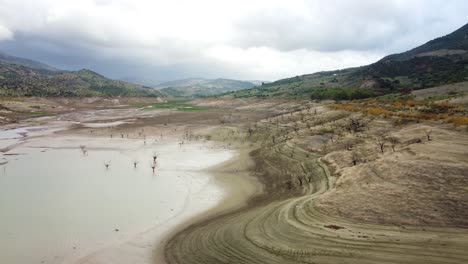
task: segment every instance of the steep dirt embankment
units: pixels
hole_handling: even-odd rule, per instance
[[[384,148],[384,154],[368,155],[371,160],[364,162],[366,154],[360,154],[358,164],[353,166],[349,157],[350,151],[343,150],[333,152],[325,156],[324,160],[334,169],[338,179],[335,186],[328,192],[318,199],[318,208],[326,213],[361,221],[386,224],[449,227],[468,228],[468,197],[466,193],[468,186],[468,134],[448,130],[440,127],[418,124],[413,124],[405,127],[391,134],[403,143],[394,146],[394,152],[388,142]],[[424,136],[427,131],[431,131],[430,142]],[[416,139],[421,139],[421,143],[410,144]],[[377,146],[373,145],[374,150]]]
[[[284,135],[272,138],[272,130],[263,140],[261,147],[251,154],[256,164],[256,174],[265,185],[265,194],[251,201],[248,207],[191,226],[175,235],[166,246],[166,260],[170,263],[468,263],[468,233],[466,229],[425,227],[416,225],[408,226],[390,224],[386,221],[365,221],[339,217],[345,211],[348,215],[355,208],[366,210],[366,204],[360,205],[361,200],[354,201],[355,196],[346,196],[346,191],[336,187],[327,195],[330,186],[334,186],[335,175],[330,175],[318,155],[293,142],[308,142],[317,139],[303,131],[312,131],[304,117],[289,124],[279,124],[278,119],[267,121],[276,126],[276,131],[282,131]],[[332,197],[334,192],[338,196],[328,206],[341,202],[341,212],[330,211],[336,214],[326,214],[316,209],[317,197]],[[315,118],[321,130],[326,130],[328,122],[336,126],[338,118],[347,119],[347,114],[331,121],[324,118]],[[378,206],[384,208],[393,201],[379,199]],[[375,143],[373,139],[363,136],[363,144],[367,141],[367,147]],[[332,139],[330,145],[324,145],[324,149],[334,148],[337,141]],[[301,118],[299,114],[290,114],[287,120],[296,117]],[[288,129],[287,135],[295,135],[293,140],[284,133]],[[364,202],[374,199],[367,195]],[[395,201],[402,202],[401,197],[395,197]],[[421,188],[415,188],[410,192],[417,192]],[[378,190],[372,195],[379,196]],[[341,157],[348,159],[350,154]],[[338,178],[339,184],[344,178]],[[255,131],[262,130],[256,126]],[[352,163],[350,158],[346,163]]]

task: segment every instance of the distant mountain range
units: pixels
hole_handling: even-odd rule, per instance
[[[112,80],[90,70],[85,69],[77,71],[64,71],[39,62],[27,59],[11,56],[5,53],[0,53],[0,96],[150,96],[152,97],[163,96],[162,93],[150,87],[121,81]]]
[[[0,62],[1,62],[20,65],[34,69],[39,70],[45,71],[50,73],[55,72],[59,72],[63,71],[43,63],[28,59],[12,56],[6,53],[0,51]]]
[[[252,96],[263,97],[277,96],[300,97],[308,96],[314,99],[357,99],[397,92],[406,93],[412,90],[427,88],[450,83],[468,81],[468,23],[451,34],[432,40],[423,45],[403,53],[390,55],[372,64],[360,67],[334,71],[321,72],[283,79],[254,88],[230,93],[229,96],[242,97],[248,97]]]
[[[28,59],[12,56],[0,51],[0,96],[162,96],[185,97],[202,97],[218,95],[228,92],[251,88],[262,84],[262,81],[244,81],[225,79],[215,79],[193,78],[159,83],[153,86],[137,84],[137,80],[131,79],[136,83],[110,79],[90,70],[84,69],[77,71],[67,71],[55,68],[43,63]]]
[[[260,81],[244,81],[228,79],[220,79],[189,78],[187,79],[179,80],[161,83],[155,86],[155,88],[168,95],[176,97],[200,97],[213,96],[233,91],[237,91],[254,87],[257,85],[261,85],[263,83]]]
[[[112,80],[90,70],[66,71],[55,68],[40,62],[13,56],[0,52],[0,96],[152,96],[199,97],[213,96],[222,94],[237,97],[248,97],[255,96],[260,97],[281,96],[301,98],[308,97],[314,99],[359,99],[391,93],[408,93],[413,90],[460,82],[468,80],[468,23],[451,34],[430,41],[425,44],[406,52],[390,55],[370,65],[342,70],[321,72],[284,79],[269,83],[258,81],[245,81],[226,79],[215,79],[193,78],[160,83],[153,87],[121,81]]]

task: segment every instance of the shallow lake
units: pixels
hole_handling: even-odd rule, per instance
[[[216,205],[223,197],[224,193],[221,187],[214,183],[213,176],[202,170],[230,159],[234,153],[228,150],[211,148],[207,143],[192,143],[181,146],[175,141],[157,142],[149,138],[146,145],[142,140],[81,137],[75,136],[49,136],[26,139],[24,143],[7,152],[2,158],[9,163],[0,166],[0,263],[62,263],[71,256],[83,256],[113,243],[129,240],[136,234],[174,219],[179,214],[196,214]],[[156,171],[153,175],[151,166],[154,152],[158,154]],[[7,138],[14,138],[9,131]],[[133,162],[138,162],[135,169]],[[85,146],[83,152],[80,146]],[[104,164],[109,164],[108,170]]]

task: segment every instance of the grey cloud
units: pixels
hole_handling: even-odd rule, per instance
[[[381,0],[377,1],[366,0],[358,1],[335,0],[321,1],[292,1],[284,8],[285,2],[265,1],[264,5],[242,13],[243,8],[249,9],[248,1],[240,1],[234,14],[227,14],[224,21],[216,21],[214,14],[231,10],[210,10],[211,4],[200,1],[199,10],[185,10],[183,1],[179,3],[181,13],[170,14],[169,19],[152,20],[151,11],[142,20],[139,12],[144,12],[146,8],[159,9],[155,1],[139,0],[138,5],[126,0],[102,0],[79,2],[81,8],[61,10],[54,7],[64,3],[58,0],[27,1],[17,0],[0,0],[0,28],[0,49],[18,56],[39,60],[54,66],[70,70],[89,68],[113,78],[125,78],[158,81],[192,77],[220,77],[246,79],[262,79],[271,80],[315,71],[354,66],[372,62],[380,56],[409,49],[433,38],[450,32],[467,22],[468,2],[459,0],[447,1],[436,0],[422,1]],[[208,27],[197,27],[197,19],[207,18],[226,26],[215,30]],[[225,33],[229,36],[217,38]]]
[[[84,46],[80,44],[74,45],[68,40],[61,42],[56,41],[51,42],[49,38],[40,38],[36,36],[30,36],[22,34],[18,34],[14,40],[0,42],[0,49],[9,53],[44,62],[59,68],[67,70],[75,70],[83,68],[91,69],[111,78],[120,79],[125,79],[135,81],[140,80],[144,83],[148,84],[175,79],[186,78],[197,76],[210,78],[227,77],[231,77],[242,78],[243,72],[237,68],[222,64],[216,61],[203,58],[193,60],[194,54],[189,54],[183,51],[177,52],[177,49],[164,48],[160,47],[162,51],[168,53],[164,56],[174,56],[184,54],[187,56],[191,56],[193,61],[185,63],[176,61],[167,63],[152,62],[151,60],[139,60],[128,54],[107,52],[104,56],[104,48],[91,45]],[[124,49],[123,52],[130,52]]]
[[[454,25],[460,26],[467,22],[465,16],[468,12],[468,4],[463,1],[380,1],[370,0],[358,1],[333,0],[329,1],[307,1],[305,15],[292,12],[287,10],[271,9],[260,11],[244,19],[237,24],[238,32],[236,43],[244,47],[261,46],[267,46],[286,51],[304,48],[319,51],[360,50],[386,49],[391,51],[410,48],[409,44],[420,43],[445,33]],[[443,27],[439,26],[442,21]]]

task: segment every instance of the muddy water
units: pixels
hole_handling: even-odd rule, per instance
[[[62,263],[72,256],[77,257],[86,255],[108,245],[130,240],[134,235],[174,219],[178,214],[193,215],[216,205],[223,197],[223,189],[213,182],[213,176],[202,170],[227,160],[233,156],[233,152],[227,150],[215,149],[206,144],[198,143],[187,144],[180,147],[176,141],[157,142],[148,138],[146,145],[142,140],[76,137],[66,136],[44,136],[37,138],[29,138],[8,152],[2,158],[9,162],[0,166],[0,263]],[[158,152],[158,165],[154,175],[151,167],[153,152]],[[79,145],[85,145],[87,152],[82,152]],[[134,165],[134,161],[138,162],[136,169]],[[9,132],[7,138],[13,138]],[[107,170],[104,164],[110,164]],[[187,206],[195,202],[196,206]]]

